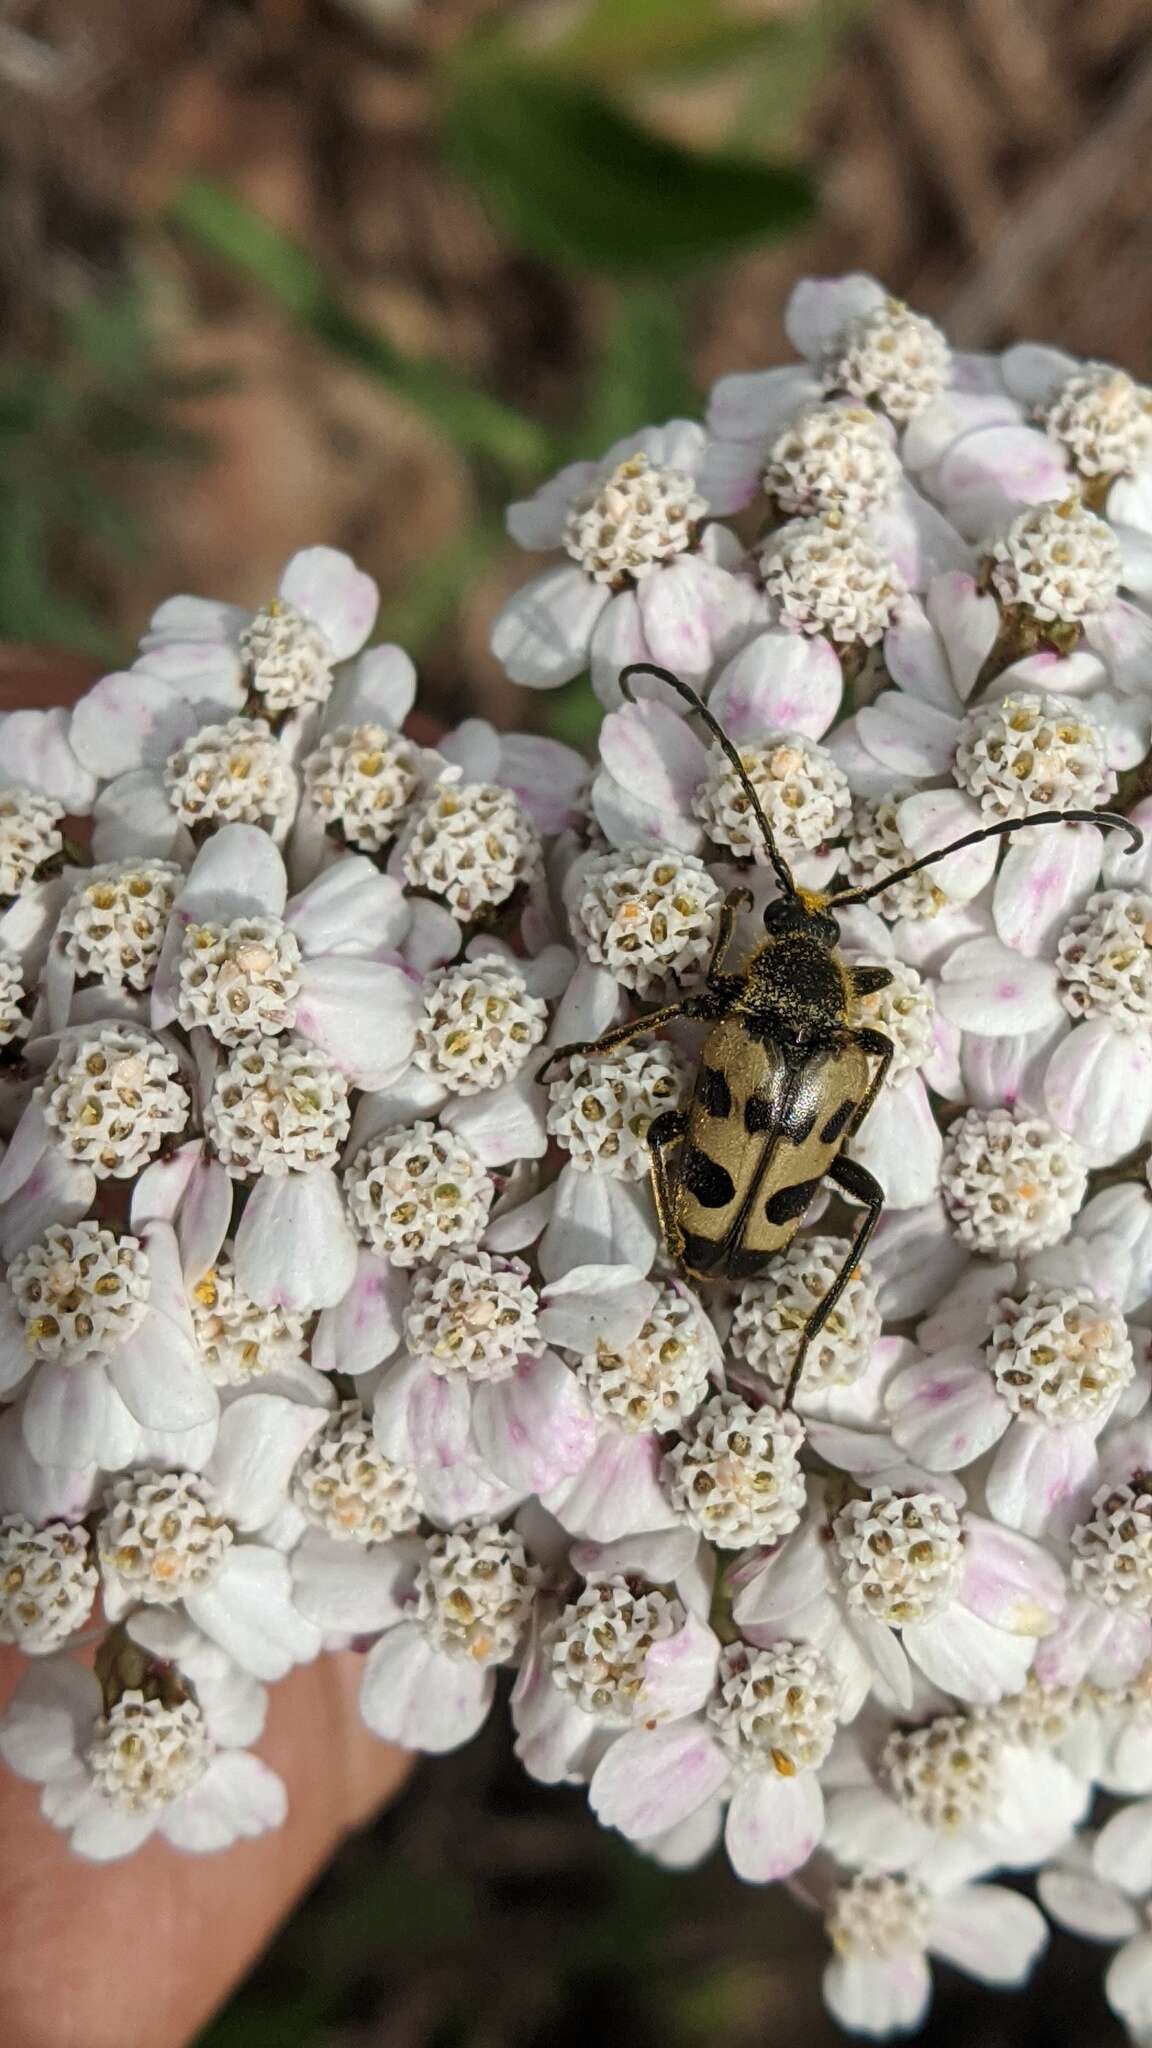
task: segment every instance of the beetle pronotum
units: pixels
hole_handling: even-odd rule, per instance
[[[840,954],[836,908],[868,901],[896,882],[981,841],[1040,826],[1082,822],[1127,832],[1138,849],[1143,836],[1126,818],[1101,810],[1048,811],[983,827],[861,888],[826,894],[798,888],[735,746],[696,691],[668,671],[645,662],[624,669],[620,687],[631,699],[630,678],[651,675],[679,694],[704,722],[741,781],[780,891],[764,910],[765,938],[738,973],[724,971],[737,912],[753,903],[747,889],[732,889],[722,905],[703,990],[610,1029],[596,1040],[566,1045],[551,1054],[539,1074],[568,1057],[605,1055],[680,1018],[703,1020],[711,1026],[703,1043],[689,1108],[657,1115],[647,1133],[657,1211],[666,1248],[691,1283],[756,1278],[795,1235],[823,1178],[866,1211],[838,1273],[806,1322],[783,1401],[786,1408],[794,1402],[807,1350],[841,1296],[880,1217],[885,1194],[872,1174],[844,1150],[868,1113],[884,1082],[895,1048],[881,1032],[852,1020],[856,1001],[887,986],[893,977],[883,966],[850,966]]]

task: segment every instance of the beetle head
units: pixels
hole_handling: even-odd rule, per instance
[[[775,939],[802,931],[830,948],[839,944],[840,932],[836,919],[824,907],[826,898],[806,891],[798,891],[795,896],[782,896],[772,899],[766,906],[763,917],[765,931]]]

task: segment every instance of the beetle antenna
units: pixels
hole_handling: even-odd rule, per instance
[[[1143,844],[1143,834],[1131,821],[1118,814],[1105,811],[1070,810],[1042,812],[1020,819],[1010,819],[972,832],[944,847],[933,851],[906,866],[880,878],[865,888],[838,893],[827,900],[826,908],[831,909],[864,902],[884,892],[888,887],[957,852],[987,840],[1011,835],[1023,829],[1070,823],[1088,823],[1105,830],[1121,830],[1128,834],[1132,842],[1130,852],[1138,851]]]
[[[629,682],[634,676],[647,675],[659,679],[681,696],[696,712],[721,748],[739,779],[761,832],[772,868],[784,895],[796,897],[796,885],[787,862],[777,846],[771,825],[734,744],[700,696],[691,686],[666,669],[651,663],[639,662],[627,665],[620,673],[619,682],[622,693],[628,702],[636,702]]]

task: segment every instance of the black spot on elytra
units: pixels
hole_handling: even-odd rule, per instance
[[[682,1263],[691,1272],[702,1275],[713,1272],[720,1261],[723,1249],[723,1239],[712,1240],[695,1233],[685,1232],[681,1252]]]
[[[856,1106],[850,1098],[840,1103],[827,1121],[820,1133],[820,1139],[823,1144],[833,1145],[843,1136]]]
[[[752,1094],[745,1103],[744,1117],[745,1129],[751,1136],[760,1133],[773,1127],[775,1115],[773,1104],[763,1097]]]
[[[733,1181],[727,1170],[697,1149],[691,1149],[683,1166],[681,1175],[682,1183],[704,1208],[722,1208],[733,1200],[735,1192]]]
[[[695,1092],[697,1099],[708,1114],[717,1118],[727,1118],[732,1112],[732,1095],[727,1079],[722,1071],[705,1066],[699,1070]]]
[[[777,1189],[769,1198],[765,1205],[765,1217],[771,1225],[780,1226],[796,1219],[805,1213],[815,1194],[819,1184],[816,1178]]]
[[[729,1277],[734,1280],[745,1280],[757,1277],[765,1271],[774,1254],[751,1250],[740,1246],[733,1249],[729,1255],[726,1268]]]

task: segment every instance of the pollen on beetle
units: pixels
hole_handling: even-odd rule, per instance
[[[88,1036],[63,1043],[44,1075],[37,1092],[44,1114],[69,1158],[91,1167],[97,1177],[127,1178],[137,1173],[157,1150],[165,1136],[183,1131],[189,1112],[189,1095],[178,1079],[179,1063],[176,1055],[151,1036],[130,1029],[107,1026]]]
[[[670,467],[654,466],[646,454],[639,451],[620,462],[609,476],[574,500],[566,520],[564,548],[595,581],[620,588],[643,579],[652,568],[695,546],[699,524],[708,513],[707,501],[698,494],[693,476]]]
[[[1081,1204],[1087,1185],[1087,1168],[1077,1142],[1043,1118],[1022,1110],[999,1107],[987,1110],[971,1108],[951,1123],[945,1133],[941,1169],[941,1191],[952,1228],[961,1243],[975,1251],[1000,1257],[1046,1249],[1064,1237]]]
[[[754,1648],[742,1641],[726,1645],[720,1655],[716,1690],[705,1709],[709,1721],[741,1772],[769,1771],[786,1778],[822,1765],[832,1746],[837,1725],[837,1696],[834,1675],[820,1651],[810,1644],[781,1640],[766,1648]]]
[[[863,526],[831,515],[819,520],[794,521],[769,537],[761,551],[759,565],[764,588],[778,607],[781,623],[792,631],[825,636],[842,647],[870,647],[879,641],[892,621],[907,588],[897,567],[868,538]]]
[[[961,1713],[939,1716],[919,1727],[890,1733],[880,1755],[879,1772],[897,1801],[912,1818],[945,1835],[960,1835],[993,1814],[999,1801],[1003,1740],[990,1717],[981,1713]]]
[[[845,1879],[833,1892],[824,1925],[832,1948],[843,1959],[881,1960],[926,1952],[932,1924],[932,1899],[925,1886],[903,1875],[857,1873]]]
[[[619,984],[644,996],[669,985],[698,981],[712,948],[722,892],[699,857],[674,848],[635,846],[592,856],[584,866],[580,891],[571,909],[573,930],[593,963],[607,967]]]
[[[542,871],[542,848],[539,833],[527,810],[510,790],[493,785],[452,783],[440,785],[410,811],[402,847],[401,864],[406,882],[441,899],[464,922],[475,918],[481,911],[504,904],[519,886],[533,882]]]
[[[627,1345],[614,1350],[601,1337],[594,1351],[576,1360],[575,1375],[587,1394],[594,1413],[627,1432],[676,1429],[696,1411],[708,1392],[710,1367],[718,1353],[711,1326],[684,1286],[673,1283],[660,1286],[656,1300],[637,1335]]]
[[[959,730],[953,772],[956,783],[977,801],[986,821],[1024,817],[1039,810],[1093,807],[1115,794],[1117,779],[1108,765],[1105,736],[1094,718],[1073,700],[1034,692],[1016,692],[992,704],[977,706],[966,715]]]
[[[582,1171],[596,1171],[636,1182],[648,1176],[652,1159],[646,1142],[649,1126],[658,1114],[678,1107],[688,1083],[685,1068],[669,1046],[659,1041],[648,1047],[631,1047],[602,1058],[572,1057],[567,1077],[550,1083],[547,1131],[567,1149],[573,1166]]]
[[[1152,1023],[1152,895],[1115,888],[1092,895],[1083,909],[1073,915],[1065,925],[1057,942],[1056,965],[1061,1002],[1074,1018],[1103,1018],[1116,1030],[1126,1034],[1147,1032]]]
[[[191,1289],[189,1297],[201,1364],[208,1377],[217,1385],[243,1386],[265,1375],[291,1369],[304,1358],[308,1318],[302,1313],[280,1306],[266,1307],[255,1304],[238,1283],[231,1256],[223,1252]]]
[[[839,1561],[843,1593],[848,1606],[894,1628],[928,1621],[944,1611],[955,1595],[962,1568],[962,1524],[957,1508],[941,1494],[926,1492],[898,1494],[888,1487],[879,1487],[867,1498],[848,1501],[833,1520],[832,1530]]]
[[[39,1239],[12,1257],[7,1276],[14,1304],[23,1321],[26,1347],[34,1358],[79,1367],[111,1353],[140,1327],[148,1306],[150,1289],[149,1258],[138,1238],[119,1235],[91,1219],[72,1225],[50,1225]]]
[[[243,1179],[261,1174],[273,1177],[335,1165],[351,1124],[346,1077],[319,1052],[300,1043],[275,1043],[245,1046],[234,1053],[218,1077],[204,1109],[205,1133],[221,1162],[233,1177]]]
[[[1111,526],[1075,496],[1058,503],[1045,502],[1023,510],[991,547],[991,583],[1003,606],[1019,607],[1043,625],[1077,626],[1087,617],[1105,611],[1117,596],[1122,566],[1120,546]]]
[[[856,798],[846,841],[846,886],[855,890],[871,886],[889,872],[893,873],[913,862],[914,854],[899,832],[897,795],[875,800]],[[935,917],[946,906],[949,900],[933,879],[930,870],[904,877],[873,899],[871,907],[889,920],[902,919],[921,921]]]
[[[366,1243],[396,1266],[406,1267],[424,1263],[447,1251],[475,1248],[486,1226],[495,1183],[464,1140],[430,1122],[424,1121],[390,1132],[358,1152],[346,1170],[344,1182],[350,1217]]]
[[[183,880],[183,870],[175,863],[160,860],[111,862],[91,869],[66,902],[58,924],[64,952],[80,977],[93,977],[110,989],[130,988],[140,992],[151,986],[157,968],[170,914]]]
[[[941,395],[951,381],[952,353],[943,333],[931,320],[912,311],[900,301],[890,297],[880,306],[848,322],[824,358],[821,368],[826,391],[841,391],[875,406],[899,425],[904,425]]]
[[[29,1021],[25,1008],[28,993],[23,967],[20,958],[0,945],[0,1050],[9,1046],[28,1035]]]
[[[280,598],[256,614],[240,637],[240,649],[247,666],[251,687],[272,715],[326,702],[333,684],[333,657],[326,635],[313,621]]]
[[[159,1811],[189,1791],[204,1777],[215,1751],[199,1706],[189,1697],[168,1705],[158,1698],[147,1698],[140,1690],[129,1690],[97,1721],[83,1756],[97,1791],[117,1810],[134,1816]]]
[[[854,952],[850,956],[851,965],[859,965],[867,958],[868,964],[884,966],[891,978],[886,988],[854,999],[854,1012],[859,1022],[882,1031],[894,1048],[884,1086],[898,1088],[920,1069],[933,1053],[935,1005],[932,992],[917,969],[895,956],[879,959]]]
[[[1092,1515],[1073,1529],[1071,1576],[1073,1587],[1101,1607],[1126,1610],[1145,1616],[1152,1616],[1152,1479],[1139,1473],[1132,1482],[1103,1486],[1094,1494]]]
[[[797,1416],[769,1407],[755,1409],[733,1392],[714,1393],[685,1425],[681,1438],[664,1457],[664,1481],[671,1503],[699,1533],[724,1550],[776,1542],[798,1524],[805,1500],[805,1484],[798,1457],[805,1433]]]
[[[765,492],[783,514],[808,518],[838,513],[850,520],[862,520],[889,500],[901,484],[903,474],[890,429],[868,407],[823,403],[806,407],[778,437],[770,449],[763,480]]]
[[[59,826],[64,816],[64,805],[38,791],[19,784],[12,784],[0,790],[0,900],[17,896],[37,880],[42,870],[62,853],[64,838]]]
[[[778,1391],[787,1388],[808,1317],[825,1297],[840,1270],[849,1247],[848,1240],[829,1236],[811,1236],[796,1239],[774,1260],[769,1278],[743,1283],[735,1306],[728,1344],[732,1356]],[[876,1287],[866,1261],[857,1265],[841,1297],[805,1354],[804,1390],[810,1392],[854,1383],[865,1370],[882,1329]]]
[[[334,1539],[368,1546],[417,1528],[422,1511],[416,1472],[385,1457],[374,1437],[371,1417],[358,1399],[344,1401],[306,1446],[294,1470],[291,1487],[292,1501],[310,1523]]]
[[[541,1580],[540,1568],[531,1562],[517,1533],[483,1521],[436,1533],[426,1539],[424,1558],[416,1573],[414,1618],[434,1650],[485,1666],[508,1662],[518,1651],[530,1616],[534,1596]]]
[[[817,742],[797,734],[768,735],[760,744],[740,746],[740,759],[783,852],[788,857],[815,850],[844,830],[852,810],[848,781],[828,750]],[[715,742],[709,750],[709,773],[692,798],[692,810],[715,845],[729,848],[738,857],[766,863],[767,853],[743,783],[721,749]]]
[[[499,957],[466,960],[437,970],[424,978],[424,1016],[417,1028],[413,1058],[422,1069],[442,1081],[456,1095],[470,1095],[503,1085],[517,1074],[547,1031],[547,1005],[531,993],[514,963]]]
[[[190,924],[184,933],[178,965],[177,1015],[184,1028],[206,1027],[218,1042],[230,1046],[281,1033],[291,1027],[300,986],[301,951],[295,935],[276,917],[249,917],[222,924]]]
[[[652,1647],[679,1632],[687,1617],[679,1600],[661,1591],[647,1588],[621,1576],[585,1584],[575,1601],[567,1604],[543,1632],[543,1649],[553,1681],[580,1709],[609,1726],[621,1727],[645,1722],[647,1661]]]
[[[1035,1285],[1030,1286],[1019,1300],[1007,1295],[995,1303],[986,1353],[998,1390],[1014,1413],[1029,1415],[1054,1427],[1089,1420],[1111,1405],[1135,1375],[1133,1350],[1122,1315],[1114,1305],[1097,1297],[1088,1285]]]
[[[133,1600],[168,1605],[213,1585],[233,1541],[233,1531],[222,1511],[214,1487],[199,1473],[161,1472],[140,1467],[111,1485],[97,1530],[98,1556],[105,1579]]]
[[[222,724],[203,726],[168,758],[163,774],[170,804],[182,823],[193,829],[238,822],[275,828],[288,824],[296,804],[296,786],[289,759],[265,719],[235,717]]]
[[[1100,362],[1088,362],[1072,373],[1036,415],[1040,424],[1062,445],[1082,478],[1093,481],[1134,475],[1152,458],[1152,391],[1119,368]]]
[[[303,763],[303,780],[309,799],[329,830],[337,828],[348,846],[369,853],[377,852],[392,840],[411,805],[422,792],[425,782],[419,749],[405,737],[378,723],[368,722],[354,727],[345,725],[327,733]]]
[[[16,1645],[27,1655],[47,1654],[59,1648],[83,1626],[90,1615],[99,1581],[86,1531],[57,1520],[38,1528],[18,1514],[0,1517],[0,1643]]]
[[[509,1378],[522,1358],[540,1356],[545,1345],[537,1324],[538,1296],[530,1281],[529,1268],[520,1260],[475,1251],[442,1258],[439,1264],[418,1270],[404,1318],[405,1344],[410,1355],[421,1359],[442,1378],[458,1375],[476,1383]]]

